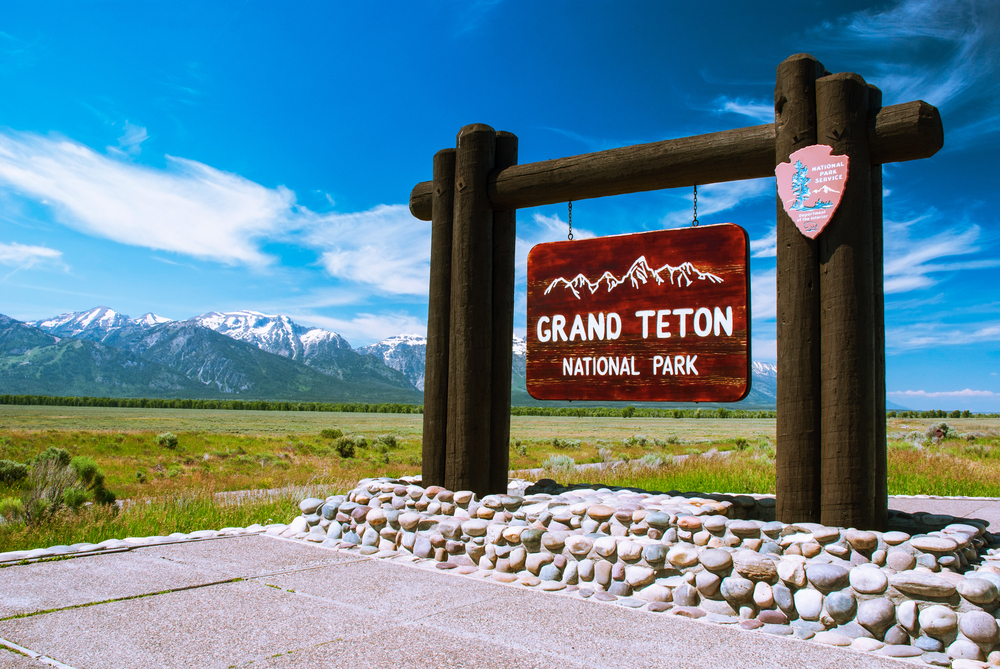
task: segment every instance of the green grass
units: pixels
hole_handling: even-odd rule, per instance
[[[0,406],[0,458],[24,463],[48,447],[64,448],[73,456],[90,456],[106,474],[105,485],[128,503],[117,514],[99,506],[62,514],[40,526],[0,525],[0,551],[179,532],[291,520],[306,488],[319,495],[347,492],[363,477],[412,475],[420,473],[422,415],[387,414],[10,406]],[[657,467],[623,467],[581,472],[561,470],[549,475],[564,483],[575,482],[690,492],[773,493],[775,485],[774,419],[704,419],[553,417],[514,416],[511,422],[511,469],[524,470],[571,458],[577,463],[621,461],[666,463]],[[889,494],[958,495],[1000,497],[1000,420],[973,418],[948,420],[950,434],[942,443],[912,443],[906,435],[921,434],[939,419],[889,419]],[[335,429],[346,435],[366,435],[369,447],[356,449],[353,459],[338,456],[335,439],[321,437],[321,431]],[[732,451],[727,457],[693,458],[673,462],[672,456],[713,450]],[[0,498],[20,496],[24,483],[0,483]],[[243,490],[267,491],[223,500],[216,493]],[[396,446],[375,443],[379,434],[392,436]],[[176,434],[177,444],[157,435]]]
[[[137,536],[167,535],[176,532],[186,533],[198,530],[228,527],[245,527],[255,523],[288,522],[302,497],[300,492],[251,495],[237,502],[224,502],[208,491],[192,491],[167,498],[140,498],[118,510],[112,507],[92,506],[77,512],[65,511],[44,522],[28,526],[24,525],[0,526],[0,551],[22,550],[55,545],[71,545],[75,543],[98,543],[107,539]]]

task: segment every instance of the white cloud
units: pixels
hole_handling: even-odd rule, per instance
[[[776,226],[772,226],[764,237],[759,239],[750,241],[750,245],[751,257],[757,258],[772,257],[776,257],[777,242],[776,233]]]
[[[15,242],[10,244],[0,243],[0,263],[24,269],[45,262],[53,262],[61,260],[62,252],[48,247],[24,245]]]
[[[109,158],[70,140],[9,131],[0,133],[0,185],[51,206],[62,223],[88,234],[122,243],[232,264],[264,265],[271,260],[257,249],[258,240],[287,231],[295,194],[285,188],[269,189],[234,174],[224,172],[198,162],[167,156],[168,169],[159,170]]]
[[[145,127],[132,124],[126,121],[123,135],[118,138],[118,147],[107,147],[110,152],[122,155],[137,156],[141,151],[141,144],[149,137]]]
[[[908,350],[940,346],[963,345],[994,341],[1000,341],[1000,322],[975,323],[963,326],[924,322],[911,324],[898,328],[887,328],[886,335],[887,346],[895,350]]]
[[[752,358],[754,361],[769,362],[777,362],[777,342],[776,338],[764,338],[752,337]]]
[[[426,336],[426,322],[409,314],[403,313],[359,313],[349,320],[307,313],[288,313],[297,322],[334,331],[344,336],[354,348],[375,343],[404,332]]]
[[[515,251],[515,281],[519,284],[527,277],[527,258],[531,248],[538,244],[542,243],[567,240],[568,223],[556,215],[548,216],[538,213],[534,213],[530,224],[518,221]],[[573,227],[574,240],[591,238],[595,236],[593,232],[583,228]]]
[[[731,99],[726,96],[720,96],[715,102],[717,108],[719,112],[727,112],[749,117],[757,121],[761,124],[774,123],[774,107],[773,103],[754,101],[745,101],[739,98]]]
[[[774,179],[773,177],[698,186],[698,218],[701,223],[724,222],[719,220],[705,221],[708,216],[719,218],[718,214],[735,208],[742,203],[762,197],[774,194]],[[668,228],[679,227],[691,224],[693,212],[693,190],[682,198],[690,204],[684,209],[669,213],[661,219],[661,223]]]
[[[934,210],[927,214],[907,221],[896,221],[886,220],[884,224],[885,254],[884,266],[885,294],[899,293],[929,287],[938,283],[939,279],[931,275],[948,272],[1000,267],[1000,259],[940,262],[931,262],[939,259],[971,254],[979,252],[980,248],[976,243],[980,236],[980,229],[977,225],[949,228],[927,237],[914,239],[914,232],[920,233],[923,223],[935,223],[941,218]]]
[[[321,252],[321,264],[332,276],[354,282],[370,285],[383,292],[395,294],[426,295],[428,290],[431,231],[431,224],[414,219],[405,205],[380,205],[366,212],[317,214],[303,211],[302,218],[309,221],[304,234],[304,242]]]
[[[751,315],[753,319],[776,319],[776,270],[772,269],[767,271],[751,273]]]
[[[930,392],[922,390],[888,391],[886,395],[891,395],[900,397],[935,398],[963,398],[1000,397],[1000,393],[983,390],[974,390],[967,388],[966,389],[957,391],[936,391]]]

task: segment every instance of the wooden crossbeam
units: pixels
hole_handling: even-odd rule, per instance
[[[558,159],[507,167],[489,175],[489,198],[494,210],[509,210],[613,195],[774,176],[775,156],[775,124],[762,125],[620,148]],[[868,123],[868,145],[872,164],[899,162],[931,157],[943,146],[943,127],[938,109],[920,100],[882,108]],[[433,181],[416,184],[410,195],[410,211],[419,220],[431,220]],[[833,141],[820,137],[819,144]]]

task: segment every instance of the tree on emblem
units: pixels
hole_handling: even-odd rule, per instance
[[[791,206],[791,210],[802,211],[807,211],[832,207],[832,201],[827,201],[819,200],[811,206],[805,206],[805,200],[809,198],[811,194],[808,185],[811,180],[808,176],[808,169],[800,160],[796,160],[795,173],[792,178],[792,192],[795,196],[795,200]]]

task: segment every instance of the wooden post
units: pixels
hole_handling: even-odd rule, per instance
[[[506,493],[509,472],[510,405],[514,300],[515,250],[516,243],[516,210],[493,211],[492,359],[490,454],[489,493]],[[517,164],[518,140],[514,134],[500,130],[496,135],[495,171]]]
[[[816,82],[818,142],[832,146],[832,155],[849,155],[849,175],[837,211],[819,238],[821,333],[821,401],[822,499],[821,522],[827,525],[868,529],[874,526],[875,427],[874,368],[874,285],[871,178],[867,128],[869,100],[867,83],[857,74],[843,73],[823,77]]]
[[[779,195],[777,199],[777,347],[778,383],[777,388],[776,515],[783,523],[820,522],[820,358],[819,267],[818,244],[801,233],[786,212]],[[778,65],[775,92],[775,164],[787,162],[792,152],[817,143],[816,108],[816,80],[825,73],[822,65],[809,54],[796,54]]]
[[[488,177],[494,166],[495,146],[495,131],[484,123],[464,126],[458,135],[455,174],[454,214],[452,251],[447,436],[445,486],[452,490],[471,490],[480,495],[488,494],[490,485],[490,426],[491,394],[493,213],[488,194]]]
[[[443,485],[445,481],[448,390],[449,344],[453,212],[456,150],[445,149],[435,154],[433,162],[433,191],[429,296],[426,357],[424,380],[424,399],[422,457],[422,485]]]
[[[887,445],[885,359],[884,290],[883,194],[882,164],[871,164],[872,228],[874,279],[874,364],[875,434],[874,517],[871,529],[883,531],[888,529]],[[882,91],[874,86],[869,84],[869,119],[876,118],[882,106]]]

